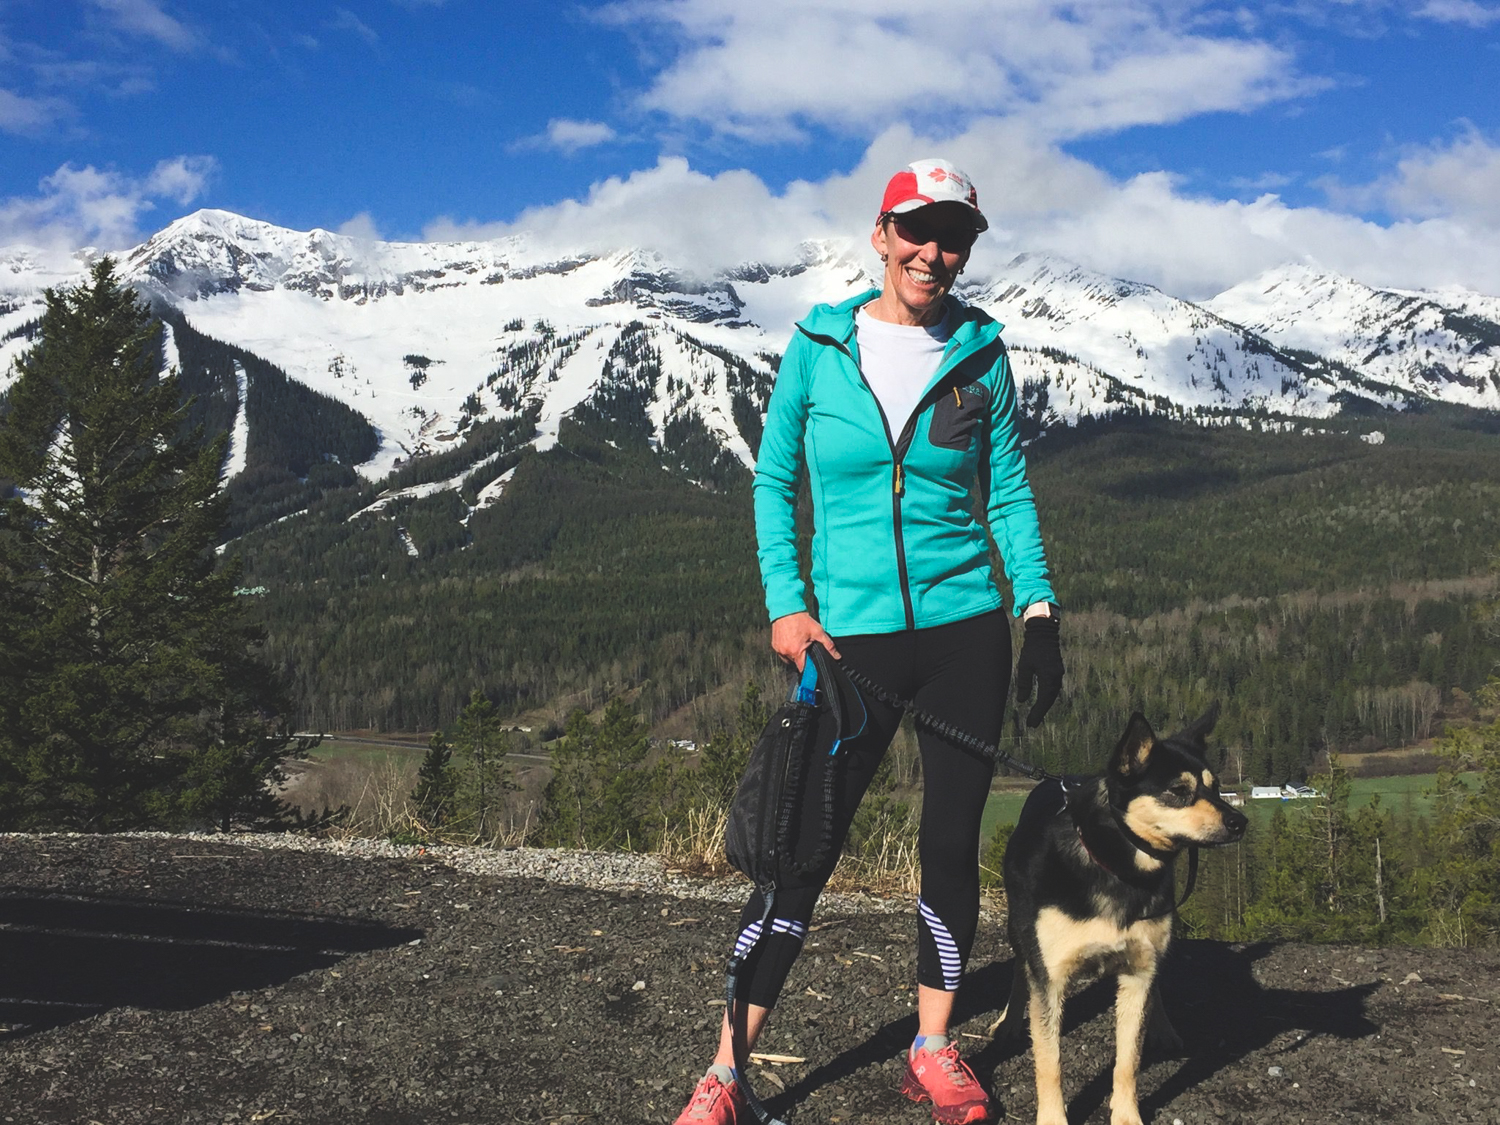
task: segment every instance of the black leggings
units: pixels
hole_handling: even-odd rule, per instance
[[[922,873],[918,912],[918,984],[955,992],[977,928],[979,889],[978,855],[980,822],[993,773],[992,764],[917,724],[924,783],[919,852]],[[1003,610],[953,623],[914,631],[836,637],[843,662],[894,694],[992,744],[999,738],[1011,674],[1011,632]],[[741,915],[738,948],[760,936],[741,968],[739,994],[755,1006],[773,1007],[801,946],[817,899],[832,872],[858,806],[901,721],[902,712],[865,696],[868,719],[864,732],[844,743],[836,768],[841,771],[834,822],[836,844],[824,869],[778,889],[766,935],[759,936],[764,903],[759,891],[754,892]],[[805,780],[808,793],[821,793],[826,757],[820,754]]]

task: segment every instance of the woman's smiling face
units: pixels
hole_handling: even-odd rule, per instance
[[[933,325],[942,318],[942,302],[967,261],[976,233],[972,220],[961,205],[938,203],[897,215],[885,215],[872,234],[871,244],[885,260],[883,292],[871,312],[881,320],[908,325]]]

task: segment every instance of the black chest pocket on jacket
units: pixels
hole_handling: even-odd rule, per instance
[[[976,428],[987,415],[987,399],[981,387],[973,390],[966,388],[949,388],[935,404],[929,430],[929,440],[932,445],[950,450],[967,450],[972,442]]]

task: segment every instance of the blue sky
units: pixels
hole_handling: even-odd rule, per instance
[[[384,238],[486,237],[524,229],[560,245],[646,244],[709,265],[788,251],[802,238],[867,230],[883,179],[908,159],[947,153],[973,174],[995,233],[976,258],[1042,248],[1188,296],[1204,296],[1286,259],[1309,259],[1380,285],[1467,286],[1500,294],[1500,0],[1300,0],[1242,5],[1172,0],[932,0],[634,0],[578,5],[468,0],[302,0],[0,0],[0,244],[125,247],[199,206],[221,207],[297,229],[319,227]]]

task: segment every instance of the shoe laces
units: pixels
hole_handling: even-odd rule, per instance
[[[936,1052],[930,1052],[956,1088],[962,1088],[973,1080],[968,1068],[961,1060],[956,1047],[951,1044]]]
[[[718,1098],[729,1096],[729,1089],[714,1075],[707,1075],[699,1084],[690,1103],[689,1115],[706,1119]]]

